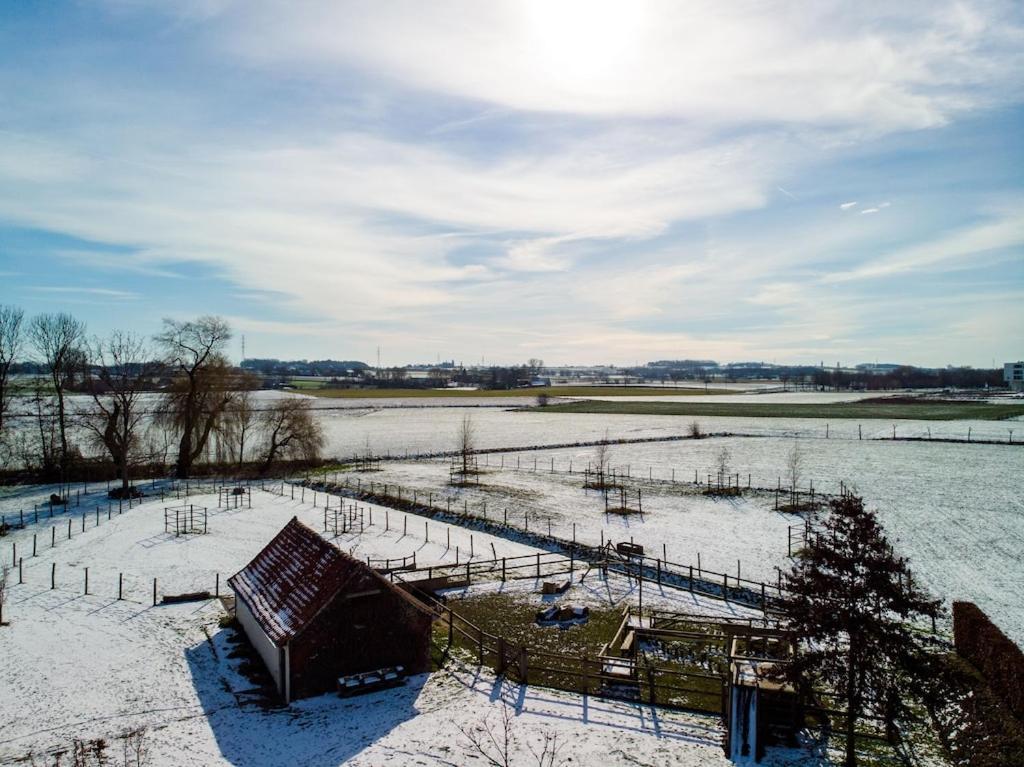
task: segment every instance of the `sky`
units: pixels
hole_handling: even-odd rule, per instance
[[[39,2],[0,5],[0,299],[29,313],[71,311],[100,336],[117,327],[152,334],[164,318],[224,315],[236,330],[231,355],[255,357],[360,359],[392,364],[453,359],[466,363],[631,364],[657,359],[989,366],[1024,357],[1024,6],[1017,2],[772,2],[544,0],[438,2],[217,0]]]

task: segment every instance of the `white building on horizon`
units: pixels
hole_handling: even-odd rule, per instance
[[[1008,362],[1004,364],[1004,379],[1011,390],[1018,391],[1024,391],[1024,361],[1019,361],[1015,362]]]

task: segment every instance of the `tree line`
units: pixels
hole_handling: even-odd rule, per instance
[[[84,323],[67,313],[46,313],[27,318],[22,308],[0,304],[0,469],[17,463],[45,481],[67,482],[75,465],[85,461],[83,447],[98,449],[113,465],[123,493],[130,493],[132,467],[146,463],[172,464],[175,478],[189,478],[196,463],[207,457],[239,468],[254,463],[265,473],[280,459],[317,461],[324,444],[323,432],[306,399],[276,398],[258,407],[254,395],[260,384],[259,377],[233,366],[224,353],[233,332],[225,319],[211,315],[184,321],[164,318],[161,331],[151,338],[116,329],[104,337],[90,336]],[[15,376],[16,364],[31,362],[37,374],[23,380]],[[19,416],[29,418],[30,428],[13,429],[12,406],[20,404]],[[67,397],[74,391],[88,395],[88,405],[71,408]]]

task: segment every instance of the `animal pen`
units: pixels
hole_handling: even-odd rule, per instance
[[[605,510],[606,514],[628,515],[637,514],[643,515],[642,494],[642,489],[629,490],[622,486],[606,489],[604,494]]]
[[[332,532],[335,537],[350,532],[357,531],[362,532],[366,525],[366,507],[353,503],[345,503],[344,497],[338,497],[338,507],[332,507],[328,500],[328,504],[324,509],[324,532]],[[370,522],[372,526],[372,517]]]
[[[164,511],[165,525],[165,533],[172,533],[176,536],[194,534],[204,534],[208,533],[207,518],[207,508],[190,504],[182,507],[165,507]]]
[[[245,486],[236,486],[234,487],[224,487],[218,488],[218,502],[217,507],[227,509],[252,508],[251,495],[251,491],[249,487]]]
[[[479,484],[479,476],[481,472],[477,456],[473,455],[464,456],[461,455],[453,457],[449,467],[449,484],[453,486],[464,486],[470,484]]]

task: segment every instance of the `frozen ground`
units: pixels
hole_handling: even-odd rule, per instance
[[[1014,446],[823,439],[801,439],[803,485],[812,480],[816,489],[836,493],[841,481],[863,495],[870,507],[877,509],[887,532],[901,554],[909,557],[913,570],[938,594],[947,600],[964,599],[977,602],[1016,642],[1024,644],[1024,500],[1024,448]],[[745,479],[750,472],[754,485],[773,487],[786,472],[786,461],[794,439],[718,438],[708,440],[614,446],[610,455],[613,465],[629,465],[633,475],[669,478],[672,472],[692,480],[694,469],[703,475],[712,470],[722,446],[729,449],[731,469]],[[593,460],[593,448],[538,452],[541,464],[554,458],[556,468]],[[522,466],[535,455],[522,453]]]
[[[670,561],[685,565],[701,563],[703,569],[735,576],[739,559],[741,576],[753,580],[776,581],[776,567],[787,568],[787,527],[803,523],[800,517],[773,511],[773,495],[752,493],[739,499],[706,497],[689,485],[646,480],[647,473],[628,483],[630,488],[642,489],[644,514],[625,516],[606,514],[603,493],[583,490],[584,476],[581,471],[593,457],[593,449],[574,451],[573,475],[566,473],[570,467],[565,453],[552,451],[532,454],[481,457],[480,484],[457,489],[449,486],[449,463],[438,461],[383,462],[381,472],[330,474],[367,487],[372,480],[378,489],[384,482],[404,487],[403,496],[415,489],[425,501],[432,492],[435,504],[443,507],[450,498],[453,510],[462,510],[466,503],[472,513],[501,521],[507,508],[509,523],[521,528],[527,525],[534,530],[551,533],[565,539],[575,539],[593,545],[607,540],[640,542],[651,557],[662,557],[663,549]],[[552,455],[557,456],[555,474],[550,471]],[[678,473],[678,479],[693,479],[693,475]],[[513,470],[517,457],[521,458],[519,470]],[[536,456],[538,469],[531,471]]]
[[[495,722],[502,706],[512,707],[520,756],[547,733],[558,736],[575,763],[627,764],[724,765],[719,719],[503,684],[485,671],[453,665],[436,674],[414,678],[403,688],[348,701],[325,695],[279,711],[253,705],[247,692],[253,685],[229,655],[230,630],[217,626],[222,613],[219,601],[152,607],[150,578],[158,577],[162,594],[212,587],[215,574],[229,575],[245,564],[292,515],[321,530],[322,510],[305,503],[257,491],[253,492],[253,507],[210,514],[208,535],[174,537],[163,532],[163,504],[155,499],[97,523],[88,505],[101,497],[93,492],[73,514],[73,536],[38,548],[38,557],[25,559],[24,584],[11,586],[7,613],[12,625],[0,629],[0,670],[5,692],[0,698],[0,763],[67,745],[73,737],[116,739],[119,734],[140,726],[149,726],[154,765],[315,765],[403,763],[430,765],[472,764],[462,732],[490,714]],[[383,510],[377,507],[372,528],[338,542],[357,556],[394,557],[417,551],[418,562],[452,561],[454,552],[441,543],[445,526],[431,521],[431,542],[424,541],[420,518],[411,517],[407,536],[393,530],[402,515],[392,512],[390,533],[382,530]],[[645,589],[645,604],[716,614],[737,609],[685,593]],[[630,599],[632,586],[619,578],[604,582],[592,577],[584,587],[574,587],[573,598],[593,604]],[[55,526],[66,535],[66,525],[45,519],[2,540],[5,547],[17,542],[23,555],[31,553],[31,537]],[[534,551],[524,546],[474,533],[477,550],[495,548],[500,556]],[[31,488],[0,501],[5,512],[47,496],[48,488]],[[189,502],[215,511],[216,495],[189,497]],[[116,600],[117,572],[126,573],[127,599]],[[780,751],[773,763],[801,764],[801,756]],[[464,558],[469,532],[453,527],[452,542],[461,541]],[[90,568],[89,595],[83,595],[84,567]],[[57,589],[50,589],[51,564],[57,564]],[[83,509],[87,511],[85,533],[78,524]],[[508,586],[512,589],[529,588],[529,582]]]
[[[857,441],[859,431],[865,440],[891,436],[894,423],[882,420],[837,420],[827,424],[824,419],[723,417],[566,413],[546,413],[519,409],[531,402],[529,398],[408,399],[338,400],[291,393],[266,391],[257,393],[258,400],[268,402],[283,397],[303,397],[316,408],[326,436],[325,455],[344,458],[362,452],[367,444],[378,454],[425,453],[452,450],[463,418],[469,413],[475,423],[479,448],[522,447],[578,441],[595,441],[607,435],[613,439],[685,435],[691,421],[698,420],[705,432],[726,432],[772,437],[823,437],[827,426],[831,438]],[[895,421],[898,436],[966,439],[969,429],[973,439],[1004,441],[1010,439],[1010,430],[1015,430],[1014,441],[1024,440],[1024,419],[1013,419],[1005,421]],[[699,400],[769,403],[832,402],[864,398],[858,393],[806,393],[787,392],[774,394],[743,394],[703,397]],[[87,406],[87,399],[72,396],[72,409]],[[30,419],[13,420],[14,428],[30,428]],[[86,446],[84,433],[77,433],[74,439]],[[671,397],[655,397],[659,401],[669,401]]]

